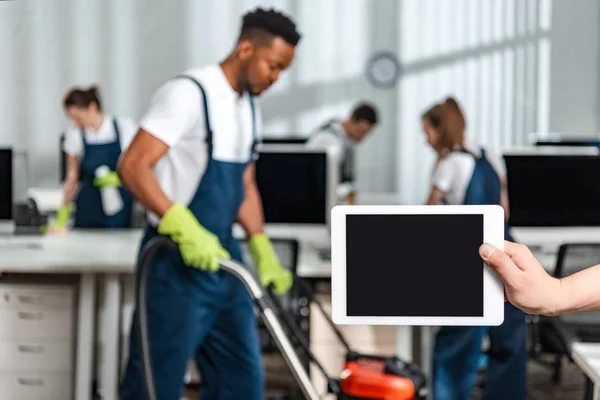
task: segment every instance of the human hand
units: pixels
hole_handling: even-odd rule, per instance
[[[505,241],[505,247],[504,252],[489,244],[485,244],[480,247],[480,255],[486,264],[490,266],[500,277],[504,284],[505,299],[528,314],[552,316],[558,312],[560,299],[561,281],[549,275],[525,245]]]
[[[98,187],[102,188],[107,187],[120,187],[121,185],[121,181],[117,173],[113,171],[110,172],[103,176],[97,177],[95,178],[93,184]]]
[[[274,294],[281,295],[288,291],[293,284],[293,278],[291,272],[280,264],[279,260],[274,250],[270,241],[266,235],[262,234],[257,234],[250,237],[249,242],[250,249],[257,268],[257,272],[262,286],[267,287],[273,283]]]
[[[158,230],[160,234],[168,235],[177,243],[183,259],[186,265],[213,272],[217,271],[219,268],[218,258],[230,258],[230,254],[222,247],[217,236],[203,227],[188,208],[178,203],[174,203],[164,215],[159,223]]]
[[[40,227],[40,232],[45,233],[52,234],[65,233],[67,228],[67,224],[69,220],[71,213],[71,204],[63,204],[57,212],[56,219],[52,223],[48,225],[44,225]]]

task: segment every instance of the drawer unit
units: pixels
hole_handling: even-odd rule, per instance
[[[73,309],[74,305],[74,291],[69,287],[52,286],[48,287],[27,285],[5,284],[0,284],[0,310],[62,310],[69,311]]]
[[[73,394],[72,375],[70,372],[38,372],[8,373],[2,372],[0,375],[0,392],[3,400],[64,400],[72,398]]]
[[[46,371],[71,371],[72,369],[74,350],[72,341],[50,341],[46,340],[36,341],[24,341],[0,342],[0,374],[4,371],[29,371],[33,370]]]
[[[35,277],[26,282],[9,282],[5,281],[0,283],[0,399],[5,400],[63,400],[72,398],[74,386],[75,323],[76,289],[69,284],[42,282],[43,277]]]
[[[8,310],[0,310],[0,341],[16,341],[34,339],[71,339],[73,336],[73,313],[70,311],[55,311],[33,310],[28,311]]]

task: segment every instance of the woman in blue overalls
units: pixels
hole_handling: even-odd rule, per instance
[[[137,129],[136,125],[131,119],[111,117],[102,112],[100,97],[96,88],[92,87],[87,90],[75,89],[68,91],[63,100],[65,111],[76,127],[67,132],[62,150],[66,153],[66,171],[63,204],[59,210],[56,219],[50,228],[51,232],[64,230],[71,215],[73,200],[75,203],[74,228],[131,228],[132,218],[133,200],[128,191],[123,188],[116,172],[116,165],[123,149],[129,144]],[[107,187],[117,188],[121,197],[123,206],[116,214],[106,215],[103,208],[101,190]],[[105,165],[109,170],[108,174],[96,178],[96,169]]]
[[[526,400],[526,370],[527,356],[526,343],[527,331],[525,314],[507,302],[505,306],[505,322],[497,327],[441,327],[436,335],[433,356],[433,400],[469,400],[474,386],[480,365],[483,338],[488,335],[490,342],[484,392],[485,400]],[[461,109],[455,100],[451,98],[442,103],[434,106],[423,115],[423,126],[429,145],[436,151],[438,158],[432,175],[432,185],[427,204],[492,204],[501,205],[508,211],[507,197],[499,173],[486,157],[483,149],[469,149],[465,144],[464,134],[466,125]],[[505,239],[513,242],[507,222],[505,232]]]

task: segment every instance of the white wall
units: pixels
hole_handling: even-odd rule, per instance
[[[358,180],[361,190],[402,192],[405,202],[421,202],[425,194],[432,155],[424,144],[418,118],[427,106],[451,93],[464,103],[470,129],[469,136],[494,149],[523,142],[529,132],[540,130],[598,130],[600,42],[599,28],[600,4],[597,0],[578,0],[576,7],[567,1],[539,0],[272,0],[179,0],[170,2],[134,0],[24,0],[0,3],[0,119],[0,145],[9,144],[29,151],[34,180],[30,184],[58,184],[58,135],[69,125],[59,104],[64,91],[70,85],[99,83],[108,112],[139,118],[154,90],[164,81],[188,67],[221,60],[232,47],[242,13],[258,4],[273,5],[292,14],[304,36],[291,69],[262,100],[266,135],[305,134],[331,115],[344,116],[355,102],[366,98],[380,107],[382,124],[359,150]],[[365,65],[372,52],[389,49],[398,53],[405,70],[397,88],[389,90],[373,89],[364,77]]]
[[[554,132],[562,132],[574,135],[600,133],[600,0],[579,0],[575,2],[558,0],[554,2],[553,24],[551,33],[552,49],[551,109],[550,122],[550,130]]]

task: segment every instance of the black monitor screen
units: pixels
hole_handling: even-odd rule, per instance
[[[297,137],[283,137],[279,138],[275,137],[266,137],[261,139],[261,143],[266,144],[282,144],[287,145],[306,144],[306,143],[308,139],[307,138]]]
[[[0,149],[0,220],[12,220],[13,196],[13,170],[12,149]]]
[[[263,205],[266,223],[295,224],[327,224],[327,160],[326,153],[317,152],[313,153],[293,152],[261,152],[256,164],[256,181]]]
[[[589,139],[578,139],[572,138],[574,139],[549,140],[539,140],[535,142],[535,146],[543,146],[574,147],[595,147],[600,148],[600,140],[591,138]]]
[[[505,155],[510,212],[510,225],[515,226],[600,226],[600,156],[570,155]]]
[[[443,215],[346,215],[346,277],[347,315],[358,317],[482,317],[484,312],[484,265],[478,252],[484,237],[483,214],[447,214]]]

